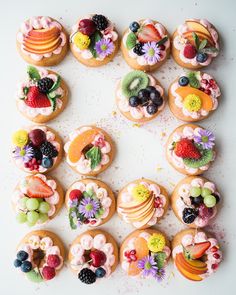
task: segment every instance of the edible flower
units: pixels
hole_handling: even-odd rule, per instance
[[[151,235],[148,240],[148,247],[151,252],[159,252],[163,250],[165,246],[165,237],[161,234],[155,233]]]
[[[81,201],[78,209],[80,214],[84,215],[84,217],[88,219],[91,218],[95,217],[95,215],[99,209],[100,206],[98,202],[95,200],[89,197],[85,198]]]
[[[22,163],[27,163],[33,158],[34,154],[33,148],[31,146],[27,145],[26,146],[22,148],[18,147],[15,148],[14,153],[14,158],[16,159],[20,159],[24,162]]]
[[[138,202],[142,202],[148,199],[150,195],[150,191],[142,184],[140,184],[136,186],[132,189],[132,194],[135,200],[140,201]]]
[[[212,149],[215,144],[215,138],[214,134],[211,131],[207,130],[201,129],[198,131],[198,135],[195,135],[194,137],[194,141],[198,144],[200,144],[203,148],[204,149]]]
[[[77,32],[74,37],[74,43],[80,50],[84,50],[88,48],[90,44],[90,40],[89,36],[85,35],[80,32]]]
[[[202,105],[201,98],[197,95],[194,94],[190,94],[186,96],[184,100],[184,106],[188,111],[192,112],[196,112],[200,110]]]
[[[157,62],[161,60],[161,49],[157,46],[156,42],[148,42],[144,44],[142,50],[144,53],[144,55],[143,55],[146,61],[151,64],[155,64]]]
[[[96,51],[99,56],[100,57],[104,58],[109,55],[114,51],[114,45],[112,41],[108,39],[102,38],[101,40],[97,41],[95,45],[95,49]]]

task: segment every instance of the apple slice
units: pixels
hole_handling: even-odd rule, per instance
[[[187,25],[190,31],[197,32],[195,33],[201,32],[210,37],[211,39],[211,35],[207,28],[200,23],[195,21],[190,20],[185,22]]]

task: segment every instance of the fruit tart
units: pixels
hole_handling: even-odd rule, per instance
[[[109,167],[113,160],[115,151],[115,148],[111,138],[103,129],[93,126],[82,126],[74,131],[69,135],[69,139],[66,143],[64,147],[66,154],[66,159],[68,164],[78,173],[83,175],[92,176],[97,175],[102,172]]]
[[[161,23],[148,19],[144,19],[146,20],[135,21],[131,23],[128,29],[126,29],[123,35],[121,43],[121,48],[124,58],[130,67],[137,70],[149,71],[153,71],[159,68],[163,64],[164,64],[168,57],[170,52],[170,42],[167,30]]]
[[[212,132],[197,125],[191,124],[185,124],[176,128],[169,137],[166,146],[166,156],[169,163],[178,171],[183,174],[190,175],[198,175],[208,170],[212,163],[215,159],[216,154],[215,149],[215,137]]]
[[[140,123],[144,123],[152,120],[158,116],[165,106],[164,91],[163,87],[160,84],[155,78],[155,77],[142,71],[134,70],[123,77],[118,83],[116,91],[116,102],[121,114],[131,121]]]
[[[115,240],[111,235],[104,231],[100,230],[89,230],[79,235],[72,243],[69,250],[69,255],[68,259],[70,268],[76,275],[81,282],[87,284],[92,284],[98,281],[103,278],[109,278],[110,276],[115,270],[118,264],[118,248],[117,244]]]
[[[202,120],[206,118],[217,109],[218,105],[218,101],[221,94],[220,88],[214,78],[210,75],[199,71],[190,72],[183,74],[170,85],[169,90],[169,105],[172,112],[177,118],[183,121],[190,122],[194,122]]]
[[[210,220],[216,216],[218,209],[218,205],[221,197],[216,187],[216,185],[205,178],[197,176],[188,176],[179,182],[175,187],[171,197],[171,202],[172,208],[177,218],[183,223],[193,228],[199,228],[207,226]]]
[[[59,115],[64,109],[67,103],[68,99],[68,88],[66,84],[62,79],[61,76],[51,70],[39,69],[32,66],[28,66],[27,73],[27,78],[19,83],[17,88],[16,99],[17,107],[21,114],[30,120],[36,123],[44,123],[49,121],[53,119]]]
[[[31,227],[35,225],[41,225],[54,218],[58,213],[62,206],[64,202],[64,196],[62,188],[58,181],[50,177],[46,176],[42,174],[36,174],[34,175],[27,176],[18,183],[14,191],[12,200],[12,204],[13,208],[16,213],[16,217],[17,221],[21,224],[25,223]]]
[[[192,69],[198,69],[202,67],[208,66],[212,61],[219,53],[219,46],[218,33],[213,25],[204,19],[189,19],[185,21],[185,23],[180,25],[174,33],[172,37],[172,55],[175,61],[181,66],[185,68]]]
[[[118,34],[113,23],[109,19],[102,15],[96,14],[92,14],[87,16],[80,18],[77,22],[72,28],[70,39],[70,47],[72,52],[78,61],[87,66],[94,67],[98,67],[106,64],[112,60],[116,54],[119,48],[119,43]]]
[[[52,66],[57,64],[62,61],[66,54],[68,50],[68,37],[66,31],[60,23],[54,19],[46,16],[35,16],[37,17],[32,17],[22,23],[18,32],[16,40],[17,42],[17,49],[21,56],[27,63],[39,66]]]
[[[155,229],[147,229],[145,230],[137,230],[128,235],[122,243],[120,249],[120,261],[122,269],[130,276],[140,278],[153,277],[157,282],[161,282],[165,277],[165,266],[166,266],[171,254],[170,244],[168,240],[165,235],[161,232]]]
[[[57,132],[47,126],[37,125],[39,126],[31,126],[23,128],[15,132],[12,137],[13,147],[12,152],[12,156],[16,166],[26,172],[35,174],[40,173],[45,173],[57,167],[61,161],[63,154],[63,148],[62,141],[60,137]]]
[[[66,193],[66,205],[68,212],[69,221],[71,229],[75,229],[80,227],[84,225],[91,227],[96,227],[105,223],[114,215],[115,211],[115,198],[113,193],[109,186],[100,180],[94,179],[85,178],[75,182],[70,186]]]
[[[175,265],[177,269],[183,276],[189,280],[194,281],[201,281],[213,274],[217,270],[222,259],[222,254],[218,241],[214,238],[207,234],[201,230],[198,231],[194,229],[186,229],[176,234],[173,239],[172,244],[172,255]]]
[[[117,211],[120,217],[126,222],[132,224],[135,228],[140,229],[147,228],[152,226],[156,224],[160,219],[164,217],[169,205],[169,201],[167,192],[164,187],[150,180],[142,178],[131,182],[119,191],[117,202]]]
[[[29,233],[22,239],[17,248],[16,258],[14,261],[14,265],[19,271],[23,273],[26,278],[30,281],[36,283],[47,282],[45,281],[51,280],[57,276],[59,272],[62,268],[65,260],[65,249],[63,244],[59,237],[55,234],[49,231],[45,230],[37,230]]]

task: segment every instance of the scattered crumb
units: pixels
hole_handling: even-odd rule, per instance
[[[135,123],[131,126],[133,127],[140,128],[141,126],[141,124]]]

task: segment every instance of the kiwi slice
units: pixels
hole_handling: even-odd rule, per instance
[[[210,148],[210,150],[202,150],[201,152],[202,156],[201,158],[197,160],[195,159],[191,159],[189,158],[183,159],[185,165],[191,168],[199,168],[206,165],[211,161],[212,161],[213,157],[213,152]]]
[[[30,272],[26,273],[27,278],[32,282],[38,283],[43,282],[43,279],[41,275],[38,271],[39,270],[31,270]]]
[[[143,89],[147,87],[149,83],[149,78],[147,74],[142,71],[136,70],[129,73],[122,79],[121,86],[122,92],[126,97],[137,96],[139,90]]]

